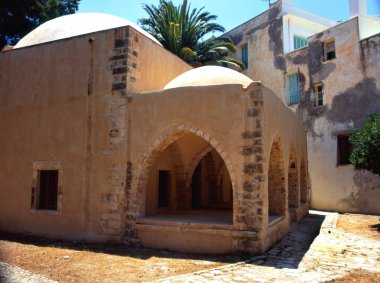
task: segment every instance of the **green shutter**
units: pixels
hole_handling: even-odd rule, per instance
[[[308,42],[307,38],[302,37],[294,35],[294,49],[296,49],[301,48],[308,45]]]
[[[298,78],[298,74],[294,74],[289,76],[288,75],[289,91],[289,105],[297,104],[299,101],[299,87]]]
[[[246,44],[244,44],[241,49],[242,55],[242,63],[246,66],[244,67],[248,68],[248,45]]]

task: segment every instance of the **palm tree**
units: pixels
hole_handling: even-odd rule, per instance
[[[213,37],[197,44],[192,64],[200,66],[203,65],[215,63],[220,63],[235,66],[245,70],[245,65],[240,61],[228,56],[228,52],[236,53],[236,47],[230,38],[222,37]]]
[[[160,0],[158,7],[153,5],[143,4],[143,9],[149,14],[148,18],[139,19],[139,23],[162,44],[165,48],[178,56],[187,62],[195,66],[203,65],[207,63],[214,62],[222,63],[223,62],[241,67],[245,67],[242,63],[227,56],[228,51],[235,52],[236,48],[230,39],[213,37],[207,40],[203,40],[204,36],[214,32],[225,32],[224,27],[211,21],[216,20],[217,16],[210,14],[209,12],[203,11],[204,7],[200,9],[191,9],[191,5],[185,0],[177,8],[171,0]]]

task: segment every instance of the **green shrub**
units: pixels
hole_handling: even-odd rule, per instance
[[[369,115],[362,130],[353,130],[350,137],[350,141],[353,146],[353,150],[350,156],[350,162],[358,169],[365,169],[370,171],[376,174],[380,175],[380,113],[376,114]]]

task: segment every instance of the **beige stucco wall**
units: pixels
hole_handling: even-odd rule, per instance
[[[25,232],[69,239],[102,239],[121,234],[122,225],[120,209],[124,202],[126,175],[127,129],[127,104],[135,89],[140,90],[149,90],[161,87],[191,67],[130,27],[114,29],[0,53],[0,129],[2,136],[0,143],[0,154],[2,158],[0,165],[0,207],[0,229],[18,232]],[[33,165],[34,161],[57,161],[62,165],[63,176],[59,181],[62,188],[61,211],[57,213],[53,212],[31,211],[31,200]],[[143,44],[147,46],[139,48]]]
[[[224,34],[223,36],[231,38],[234,43],[237,47],[237,52],[229,55],[240,60],[242,59],[241,49],[246,43],[248,47],[248,68],[241,72],[254,80],[266,82],[279,97],[283,98],[283,88],[284,86],[283,73],[286,67],[285,65],[283,43],[283,35],[282,4],[280,0],[271,5],[271,8],[265,12]]]
[[[312,186],[311,207],[318,209],[359,212],[380,213],[378,202],[380,195],[380,178],[368,172],[357,170],[351,165],[337,165],[337,135],[349,133],[354,128],[361,128],[366,117],[370,114],[380,112],[380,98],[379,65],[378,50],[373,42],[378,42],[378,36],[371,37],[368,41],[359,42],[358,18],[354,18],[309,38],[309,47],[287,54],[287,73],[298,72],[300,82],[300,103],[291,107],[304,123],[308,130],[309,169]],[[323,57],[322,42],[335,39],[336,59],[323,62],[319,59]],[[313,83],[323,83],[324,91],[324,105],[320,107],[313,107]]]
[[[87,39],[74,41],[63,41],[58,44],[49,44],[42,46],[9,51],[0,54],[1,67],[0,84],[0,129],[2,137],[0,141],[0,153],[2,160],[0,167],[1,192],[0,205],[0,229],[22,232],[35,231],[45,235],[70,238],[81,235],[84,231],[88,220],[88,212],[85,205],[88,201],[84,184],[89,175],[85,167],[84,160],[86,153],[87,112],[89,100],[87,93],[90,68],[90,62],[92,54]],[[62,161],[64,177],[62,181],[63,193],[61,214],[57,215],[46,213],[31,213],[31,202],[33,161]]]

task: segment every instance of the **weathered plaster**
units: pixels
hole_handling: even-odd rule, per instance
[[[330,108],[326,114],[326,118],[333,123],[348,123],[352,122],[355,128],[362,128],[365,120],[369,114],[379,113],[380,109],[380,90],[376,86],[376,82],[375,78],[364,78],[352,87],[341,93],[339,93],[334,97]]]
[[[349,196],[341,199],[337,202],[339,202],[346,206],[353,212],[357,212],[366,211],[369,213],[378,213],[378,202],[374,201],[370,201],[369,196],[375,200],[380,198],[380,177],[377,175],[365,170],[357,170],[354,175],[353,178],[355,188],[353,192],[351,192]]]

